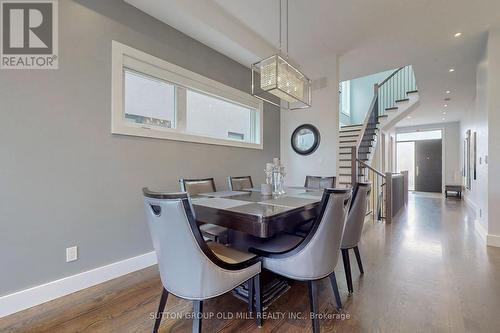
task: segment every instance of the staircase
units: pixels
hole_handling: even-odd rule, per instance
[[[338,162],[339,168],[337,180],[338,187],[351,187],[356,181],[368,180],[371,162],[377,145],[380,130],[386,130],[392,127],[400,120],[407,116],[418,104],[418,91],[412,65],[399,68],[383,81],[374,85],[374,95],[364,122],[360,124],[342,126],[339,135],[339,147]],[[361,163],[356,163],[357,159]],[[383,173],[377,171],[379,175]]]
[[[339,164],[338,183],[340,187],[350,187],[352,184],[352,152],[352,148],[357,146],[359,141],[359,158],[364,162],[369,163],[372,153],[376,147],[377,135],[379,128],[379,124],[372,124],[366,127],[363,135],[363,127],[362,123],[357,125],[350,125],[342,127],[339,134]],[[360,171],[358,176],[364,176],[363,171]]]

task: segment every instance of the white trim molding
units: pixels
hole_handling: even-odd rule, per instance
[[[481,224],[477,218],[475,218],[474,221],[474,228],[485,244],[487,243],[487,235],[488,237],[487,229]],[[464,201],[474,212],[475,215],[478,216],[478,208],[476,205],[469,197],[465,192],[463,195]]]
[[[116,262],[71,276],[63,278],[7,295],[0,297],[0,318],[32,307],[81,290],[88,288],[113,279],[145,268],[157,264],[157,259],[154,251]]]
[[[488,234],[488,230],[477,220],[479,219],[475,219],[474,222],[474,226],[476,231],[480,236],[487,246],[498,247],[500,247],[500,235],[498,235]],[[476,213],[478,212],[478,208],[477,207],[473,201],[469,199],[467,195],[464,195],[465,201]]]
[[[485,243],[487,243],[487,238],[488,234],[486,229],[484,227],[479,221],[480,220],[475,219],[474,224],[475,229]]]
[[[112,94],[111,117],[111,133],[118,134],[181,141],[255,149],[263,150],[263,102],[247,93],[206,77],[136,49],[112,40],[112,85],[111,90]],[[176,87],[176,115],[185,114],[186,110],[185,95],[188,90],[211,96],[254,111],[255,113],[251,121],[252,133],[249,140],[243,141],[227,138],[221,138],[188,132],[180,126],[176,128],[164,128],[160,129],[144,124],[133,125],[125,120],[124,105],[124,72],[125,68],[172,84]]]
[[[486,238],[486,244],[489,246],[496,247],[500,247],[500,235],[498,235],[488,234]]]

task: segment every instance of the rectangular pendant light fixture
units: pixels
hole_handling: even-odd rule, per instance
[[[303,109],[311,107],[311,81],[296,66],[292,64],[288,57],[288,50],[289,46],[288,39],[288,0],[278,0],[279,4],[279,52],[254,64],[251,66],[252,82],[252,95],[274,105],[287,110]],[[286,28],[284,29],[286,33],[286,52],[283,54],[282,45],[282,13],[283,5],[282,1],[284,1],[286,17]]]
[[[252,95],[276,106],[290,110],[307,108],[311,106],[311,82],[300,70],[279,54],[274,55],[254,64],[251,66],[252,74]]]

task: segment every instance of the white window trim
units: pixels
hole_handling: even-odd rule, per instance
[[[112,134],[118,134],[189,142],[257,149],[263,149],[263,102],[249,94],[198,74],[123,44],[112,40],[112,107],[111,128]],[[257,120],[260,124],[258,129],[259,143],[240,142],[233,140],[208,137],[181,132],[177,129],[158,129],[145,126],[134,126],[126,122],[124,115],[124,89],[123,70],[124,66],[179,85],[223,98],[255,109],[257,113]]]
[[[351,82],[349,81],[345,81],[341,82],[342,87],[341,100],[341,112],[345,115],[349,117],[351,116],[350,107],[350,90]]]

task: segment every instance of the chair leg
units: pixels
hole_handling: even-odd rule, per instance
[[[338,288],[335,272],[331,272],[333,273],[329,276],[331,284],[335,298],[338,310],[342,309],[342,305]]]
[[[153,333],[157,333],[163,316],[163,312],[167,302],[168,295],[168,291],[164,288],[163,288],[157,313],[156,314],[155,325],[154,323]]]
[[[263,327],[262,308],[262,295],[261,291],[260,274],[258,274],[253,278],[254,280],[255,297],[256,317],[256,323],[259,328]]]
[[[342,249],[342,255],[346,277],[347,282],[348,290],[349,293],[353,293],[353,288],[351,270],[350,265],[349,254],[348,249]]]
[[[320,328],[319,321],[317,317],[318,312],[317,287],[316,281],[308,281],[309,296],[310,302],[311,311],[312,319],[313,333],[318,333],[320,332]]]
[[[193,312],[194,316],[193,320],[192,331],[194,333],[201,333],[202,324],[203,306],[203,301],[199,300],[195,300],[197,301],[193,301]]]
[[[248,309],[249,313],[252,313],[253,311],[254,291],[254,287],[253,278],[252,278],[247,281],[248,299]]]
[[[364,274],[364,271],[363,267],[359,250],[358,246],[355,246],[354,249],[354,251],[358,265],[359,269],[361,274]]]

